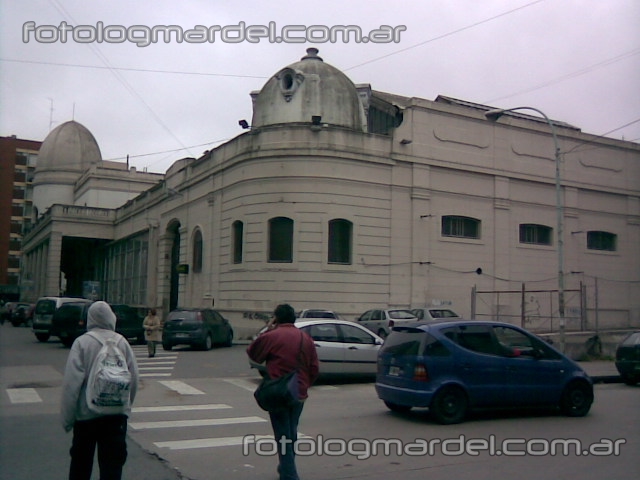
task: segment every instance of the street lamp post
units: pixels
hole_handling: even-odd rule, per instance
[[[550,128],[554,142],[555,168],[556,209],[557,225],[557,251],[558,273],[558,307],[560,319],[560,335],[561,351],[565,352],[565,309],[564,286],[564,266],[563,229],[563,207],[561,187],[561,175],[560,171],[561,155],[555,126],[546,114],[537,108],[523,106],[506,109],[493,109],[485,112],[485,117],[490,120],[497,121],[501,116],[507,112],[522,110],[530,110],[538,113],[545,119]]]

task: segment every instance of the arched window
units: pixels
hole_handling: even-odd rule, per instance
[[[442,216],[442,236],[463,238],[478,239],[480,238],[480,220],[468,217],[460,216]]]
[[[353,225],[350,221],[343,219],[334,219],[329,221],[328,242],[328,263],[341,264],[352,264],[352,239]]]
[[[613,251],[617,251],[617,235],[608,232],[602,231],[587,231],[587,248],[591,250]]]
[[[243,221],[234,221],[232,225],[232,260],[234,264],[239,264],[243,262]]]
[[[193,250],[192,265],[192,269],[194,273],[198,273],[202,271],[203,259],[203,240],[202,233],[200,229],[196,229],[193,236]]]
[[[540,245],[552,245],[552,228],[547,226],[535,224],[519,224],[519,239],[520,243]]]
[[[286,217],[275,217],[269,220],[269,239],[268,262],[285,262],[289,263],[293,261],[293,220]]]

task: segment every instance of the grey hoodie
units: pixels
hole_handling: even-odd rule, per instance
[[[86,333],[76,339],[71,348],[66,364],[62,388],[61,411],[61,419],[65,431],[70,431],[76,421],[92,419],[100,416],[89,409],[86,400],[86,388],[88,377],[95,359],[103,344]],[[115,333],[116,317],[108,304],[102,300],[94,303],[89,307],[87,317],[87,331],[93,331],[104,339],[114,335],[118,337],[116,344],[126,359],[131,376],[130,404],[133,404],[137,392],[138,374],[138,368],[135,356],[129,342],[119,334]],[[129,415],[129,409],[125,414]]]

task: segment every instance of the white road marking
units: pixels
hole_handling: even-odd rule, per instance
[[[160,448],[168,448],[172,450],[177,450],[203,448],[211,448],[229,446],[235,446],[254,443],[257,441],[268,440],[274,440],[274,435],[248,435],[246,436],[224,437],[195,439],[175,441],[154,442],[154,445]],[[308,437],[300,432],[297,438],[303,438]]]
[[[213,419],[187,420],[164,421],[150,422],[133,422],[129,423],[130,427],[136,430],[167,428],[176,428],[202,426],[209,426],[228,425],[252,423],[267,422],[267,420],[261,417],[253,416],[246,417],[237,417]]]
[[[175,391],[183,395],[194,395],[205,394],[205,393],[181,381],[162,381],[158,382],[170,389]]]
[[[228,378],[223,380],[224,381],[236,386],[252,392],[256,390],[258,384],[249,380],[238,378]]]
[[[140,372],[139,377],[169,377],[173,374],[169,373],[141,373]]]
[[[136,413],[159,412],[184,411],[209,410],[227,409],[234,408],[229,405],[225,404],[202,404],[198,405],[173,405],[159,406],[137,407],[132,407],[132,412]]]
[[[8,395],[10,399],[11,403],[17,404],[18,403],[38,403],[43,401],[34,388],[13,388],[11,389],[6,389]]]

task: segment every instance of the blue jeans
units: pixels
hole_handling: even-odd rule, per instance
[[[269,412],[271,422],[278,448],[279,463],[278,472],[281,480],[300,480],[296,470],[294,445],[297,440],[297,432],[299,419],[305,403],[301,401],[291,408],[279,411]]]
[[[96,446],[98,451],[98,460],[101,480],[120,480],[122,476],[122,469],[127,457],[126,435],[127,427],[127,415],[111,415],[99,417],[91,420],[76,422],[73,429],[73,438],[71,450],[71,462],[69,476],[69,480],[89,480],[91,477]]]

